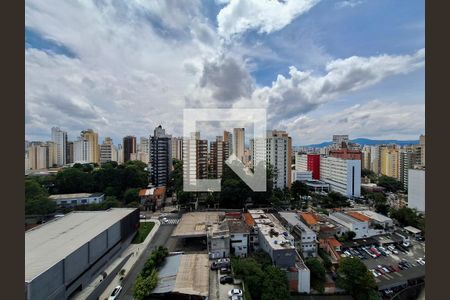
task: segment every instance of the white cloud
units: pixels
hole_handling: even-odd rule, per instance
[[[411,55],[384,55],[369,57],[361,57],[355,56],[344,59],[337,59],[328,63],[325,68],[325,74],[318,75],[311,71],[301,71],[291,65],[288,78],[280,74],[270,87],[261,87],[254,91],[251,99],[241,101],[235,104],[236,107],[242,107],[255,106],[268,108],[268,116],[272,126],[277,126],[280,122],[292,119],[317,109],[321,105],[329,102],[345,95],[373,85],[388,77],[400,74],[406,74],[424,66],[425,51],[422,49]]]
[[[346,1],[342,1],[338,2],[335,4],[337,8],[345,8],[349,7],[352,8],[359,5],[363,3],[363,1],[361,0],[344,0]]]
[[[217,17],[218,25],[218,32],[226,41],[234,36],[241,34],[249,30],[256,30],[260,33],[269,33],[280,30],[292,22],[297,17],[307,12],[321,0],[268,0],[264,1],[258,0],[231,0],[219,13]]]
[[[160,122],[172,132],[176,129],[181,133],[181,120],[185,91],[196,82],[204,60],[216,54],[218,41],[213,26],[201,15],[196,2],[178,6],[176,1],[126,2],[121,4],[99,1],[94,4],[90,2],[56,1],[36,2],[26,1],[26,26],[44,37],[68,48],[76,55],[75,59],[31,48],[26,49],[26,126],[27,138],[37,138],[36,133],[47,127],[39,136],[47,136],[51,126],[57,125],[69,130],[72,139],[81,130],[91,126],[100,131],[102,136],[147,135]]]
[[[348,133],[352,139],[362,137],[376,139],[405,139],[403,140],[417,139],[420,132],[424,132],[425,110],[424,104],[417,104],[407,105],[394,102],[387,103],[379,100],[373,100],[366,103],[352,106],[330,115],[324,115],[319,117],[307,116],[301,116],[292,122],[288,123],[281,127],[287,130],[292,135],[296,145],[304,145],[329,141],[334,133],[340,132],[344,134]]]

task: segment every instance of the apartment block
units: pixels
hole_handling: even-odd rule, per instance
[[[338,192],[349,197],[360,197],[361,193],[361,160],[348,160],[332,157],[321,157],[320,164],[320,180],[329,184],[332,191]]]

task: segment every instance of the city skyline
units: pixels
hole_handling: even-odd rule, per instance
[[[289,131],[296,146],[322,142],[334,133],[344,132],[353,137],[396,139],[414,139],[424,131],[424,7],[423,2],[363,1],[256,1],[215,1],[173,5],[167,1],[148,4],[133,2],[109,4],[87,4],[56,1],[43,3],[26,3],[25,59],[26,63],[26,140],[48,140],[47,126],[62,126],[71,137],[88,126],[117,141],[130,133],[145,137],[160,123],[175,136],[181,136],[182,108],[213,107],[235,108],[244,107],[268,108],[268,127]],[[72,15],[76,15],[91,25],[81,28]],[[252,10],[259,11],[260,19],[253,17]],[[404,13],[397,13],[400,4]],[[109,28],[122,28],[113,32]],[[52,124],[56,118],[59,124]]]

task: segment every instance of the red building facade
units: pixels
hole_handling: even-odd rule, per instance
[[[312,172],[312,178],[318,180],[320,180],[320,154],[308,154],[307,157],[307,170]]]

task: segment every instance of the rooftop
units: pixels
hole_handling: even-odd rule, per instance
[[[406,226],[405,228],[404,226],[404,229],[414,234],[418,234],[421,233],[421,230],[418,229],[414,227],[410,226]]]
[[[246,224],[250,226],[254,226],[255,224],[255,222],[253,218],[250,213],[245,213],[243,214],[245,219]]]
[[[184,255],[168,256],[163,266],[158,271],[158,284],[151,294],[176,293],[189,295],[208,296],[209,290],[209,260],[207,254],[188,254]]]
[[[335,217],[339,220],[341,220],[344,222],[355,224],[356,223],[362,222],[366,222],[367,221],[362,221],[356,218],[344,213],[340,212],[335,212],[330,215]]]
[[[102,193],[74,193],[72,194],[62,194],[50,195],[49,198],[53,200],[72,199],[86,198],[93,197],[97,197],[103,195]]]
[[[237,233],[249,233],[250,231],[250,229],[248,225],[242,220],[227,220],[228,225],[230,234]]]
[[[276,217],[269,213],[265,213],[261,210],[249,210],[256,224],[263,236],[270,245],[272,249],[296,249],[293,245],[293,241],[294,239],[279,222]]]
[[[311,226],[317,224],[318,222],[317,218],[311,213],[300,212],[300,215],[307,224]]]
[[[349,215],[354,218],[360,221],[366,222],[370,220],[370,218],[365,215],[362,214],[358,212],[353,211],[349,211],[348,213],[347,211],[347,215]]]
[[[215,223],[219,223],[221,216],[225,216],[223,212],[192,212],[188,213],[184,213],[177,226],[172,234],[173,237],[197,237],[206,236],[207,232],[207,225],[211,225]]]
[[[358,213],[362,214],[376,221],[381,222],[392,222],[392,219],[376,212],[368,210],[364,210],[362,211],[358,211]]]
[[[306,225],[302,222],[296,212],[279,212],[280,216],[286,220],[291,226],[296,226],[303,232],[310,235],[315,235],[315,232],[313,231]]]
[[[72,212],[42,225],[31,229],[25,232],[25,281],[29,282],[37,276],[65,258],[80,247],[85,244],[135,210],[135,208],[115,208],[104,211],[82,211]]]

